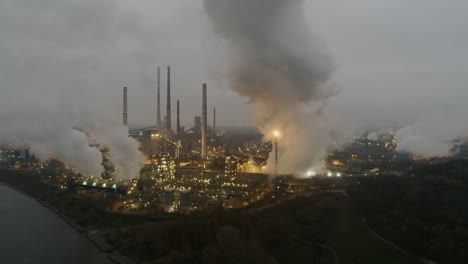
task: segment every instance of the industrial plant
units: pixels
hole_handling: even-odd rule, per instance
[[[128,189],[125,205],[129,209],[137,209],[142,206],[151,207],[154,211],[158,206],[166,212],[174,212],[187,213],[193,210],[198,210],[211,206],[240,207],[248,204],[262,195],[267,187],[269,178],[265,171],[266,165],[271,149],[271,144],[261,142],[261,137],[257,136],[245,138],[237,142],[226,136],[216,128],[216,111],[214,107],[212,125],[208,125],[208,84],[201,84],[201,114],[193,117],[193,125],[186,129],[181,123],[180,100],[176,99],[176,128],[172,128],[171,89],[171,68],[167,66],[167,96],[165,117],[161,117],[161,71],[159,67],[157,73],[157,109],[155,126],[129,130],[129,136],[134,138],[140,143],[141,151],[147,157],[147,161],[143,168],[139,178],[134,180],[138,183]],[[127,88],[124,88],[123,109],[123,115],[124,125],[127,125]]]
[[[186,128],[181,123],[181,101],[176,98],[176,127],[172,127],[171,67],[167,67],[166,112],[162,117],[161,92],[161,68],[157,69],[155,126],[128,129],[128,136],[139,142],[140,150],[144,155],[146,161],[141,166],[140,174],[120,178],[118,170],[114,164],[108,147],[90,141],[90,145],[101,151],[103,171],[101,175],[83,175],[69,164],[57,165],[61,162],[55,159],[42,164],[38,162],[22,162],[30,159],[28,145],[21,146],[17,160],[14,155],[2,156],[6,160],[16,160],[13,165],[18,169],[32,167],[43,172],[45,182],[52,184],[65,191],[72,192],[85,199],[114,201],[114,210],[126,212],[151,213],[160,212],[185,214],[212,207],[239,208],[248,206],[259,201],[306,193],[320,189],[338,188],[350,184],[358,184],[361,178],[379,175],[410,173],[415,165],[410,155],[396,151],[396,143],[392,133],[375,140],[370,140],[364,137],[355,139],[343,149],[330,150],[328,157],[319,171],[310,170],[298,175],[281,175],[278,171],[278,146],[281,142],[281,131],[277,130],[272,131],[273,140],[265,140],[265,136],[257,131],[251,131],[247,133],[235,133],[216,127],[216,108],[212,108],[212,124],[208,124],[209,89],[206,83],[200,85],[200,114],[193,117],[193,124]],[[132,90],[123,86],[122,125],[128,128],[129,118],[128,97]],[[13,153],[13,147],[4,147],[1,153]]]
[[[272,142],[264,142],[262,134],[256,132],[237,135],[216,127],[216,108],[212,107],[212,123],[208,124],[209,89],[207,84],[200,84],[200,113],[193,117],[193,124],[188,127],[181,125],[181,101],[176,98],[176,124],[174,128],[172,122],[171,67],[167,67],[167,85],[165,113],[162,113],[161,92],[161,68],[158,66],[156,89],[156,116],[154,126],[129,129],[129,114],[128,99],[133,89],[123,86],[122,125],[128,128],[128,135],[139,143],[141,153],[145,156],[146,162],[141,165],[140,175],[122,175],[113,163],[109,147],[90,141],[90,146],[97,148],[101,152],[103,171],[101,175],[85,175],[68,164],[56,165],[61,163],[58,159],[41,163],[37,161],[26,165],[21,158],[15,166],[26,168],[32,167],[43,172],[45,182],[55,185],[64,191],[73,192],[85,199],[99,200],[103,199],[115,201],[117,210],[131,212],[161,212],[186,214],[196,210],[219,206],[227,208],[237,208],[246,206],[263,198],[270,188],[271,178],[267,171],[267,162],[273,149]],[[29,148],[26,144],[21,151],[23,159]]]

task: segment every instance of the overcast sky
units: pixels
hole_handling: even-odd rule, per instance
[[[156,66],[172,65],[173,70],[173,100],[180,99],[182,103],[182,121],[187,128],[193,124],[193,116],[201,112],[201,82],[208,82],[210,107],[217,106],[220,125],[234,125],[251,124],[247,99],[239,97],[226,86],[224,67],[224,44],[213,32],[204,13],[202,0],[40,0],[3,0],[0,4],[0,110],[14,115],[18,109],[15,105],[22,105],[25,111],[36,111],[38,105],[60,111],[69,106],[78,112],[102,111],[121,119],[121,87],[129,86],[129,121],[131,125],[145,125],[155,122]],[[312,30],[323,40],[338,67],[331,81],[342,91],[330,99],[328,111],[343,120],[364,126],[373,127],[411,124],[432,113],[467,110],[468,56],[466,50],[468,46],[468,0],[308,0],[305,8]],[[165,87],[165,77],[161,86]]]

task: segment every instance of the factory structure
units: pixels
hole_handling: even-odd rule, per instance
[[[27,146],[17,149],[8,146],[0,147],[0,164],[19,170],[33,167],[42,173],[45,182],[63,190],[72,192],[85,199],[111,201],[113,210],[137,214],[161,212],[185,214],[214,207],[235,208],[245,207],[265,198],[266,202],[316,190],[338,188],[346,184],[359,184],[362,178],[390,174],[394,175],[411,173],[414,163],[412,157],[396,151],[396,143],[391,133],[376,140],[357,138],[344,148],[333,151],[324,162],[324,171],[307,171],[302,178],[296,178],[291,175],[278,175],[273,179],[266,171],[276,171],[275,163],[267,164],[272,152],[277,158],[277,142],[265,142],[263,136],[255,130],[247,130],[243,128],[227,129],[216,126],[217,108],[210,106],[209,95],[209,86],[205,83],[198,84],[200,97],[195,99],[200,107],[193,117],[193,124],[186,126],[181,124],[182,115],[181,108],[183,102],[177,98],[172,98],[171,75],[171,67],[167,67],[167,75],[158,67],[155,87],[156,91],[154,113],[154,125],[141,128],[129,128],[131,122],[132,110],[127,103],[132,94],[132,87],[122,87],[122,125],[128,128],[128,135],[139,142],[140,150],[146,157],[146,162],[142,166],[139,174],[128,180],[115,179],[119,169],[113,164],[110,149],[95,142],[89,142],[90,146],[97,147],[101,151],[104,171],[100,176],[88,177],[80,174],[59,161],[53,160],[43,163],[30,161]],[[161,98],[162,76],[166,77],[166,98]],[[457,148],[458,155],[466,155],[468,147],[460,143]],[[208,109],[212,110],[212,122],[210,126],[208,119],[209,113]],[[176,106],[175,118],[172,117],[172,106]]]
[[[166,108],[164,116],[162,112],[161,97],[162,68],[158,67],[156,77],[156,97],[155,126],[133,129],[129,129],[129,136],[137,140],[140,144],[140,150],[147,157],[147,161],[142,170],[140,177],[130,184],[116,184],[98,181],[94,184],[104,190],[102,184],[114,186],[122,193],[118,186],[122,185],[122,189],[126,189],[126,204],[128,208],[139,209],[157,204],[166,212],[173,212],[186,213],[209,206],[217,206],[221,205],[230,207],[247,205],[251,200],[258,200],[268,184],[268,176],[264,171],[272,145],[261,142],[261,135],[254,138],[231,138],[216,130],[216,108],[212,107],[212,125],[208,125],[208,87],[206,83],[200,84],[200,99],[201,111],[193,117],[193,124],[187,128],[181,125],[181,103],[179,99],[174,100],[176,107],[175,127],[173,128],[171,85],[171,67],[167,67]],[[128,97],[132,90],[124,86],[123,91],[123,125],[128,127],[129,119]],[[89,189],[91,185],[86,181],[86,186],[79,180],[72,186],[74,190]],[[253,167],[249,171],[248,166]]]
[[[90,146],[97,147],[101,151],[104,171],[100,176],[85,177],[54,158],[44,163],[31,158],[29,154],[29,146],[13,146],[6,144],[0,145],[0,165],[19,170],[30,169],[40,171],[45,182],[63,190],[72,192],[86,199],[112,201],[112,209],[126,213],[151,214],[158,212],[185,214],[214,207],[239,208],[248,206],[258,201],[275,203],[277,199],[282,199],[318,190],[340,188],[346,185],[355,185],[365,178],[383,175],[412,175],[419,162],[434,163],[434,159],[416,162],[410,154],[397,152],[397,144],[392,131],[383,134],[376,140],[371,140],[366,136],[356,138],[346,146],[329,152],[328,158],[323,160],[323,171],[308,170],[299,178],[288,175],[277,175],[273,180],[266,171],[276,171],[276,164],[267,164],[271,153],[277,157],[277,142],[265,142],[260,133],[239,128],[229,130],[216,125],[217,112],[215,107],[209,107],[209,86],[205,83],[199,84],[200,96],[197,100],[201,110],[193,115],[193,124],[186,127],[181,124],[181,113],[182,100],[171,98],[171,67],[167,67],[167,87],[166,98],[161,98],[161,68],[157,67],[157,71],[155,116],[153,126],[129,129],[132,111],[128,104],[128,99],[132,94],[132,88],[122,87],[122,125],[128,128],[128,136],[139,142],[141,152],[146,156],[146,161],[142,166],[139,174],[128,180],[120,180],[115,177],[118,173],[109,149],[94,142],[89,142]],[[460,140],[453,149],[455,157],[466,159],[468,151],[468,144]],[[212,109],[212,124],[208,122],[208,109]],[[176,106],[175,119],[172,118],[172,104]],[[165,114],[161,102],[165,102]],[[174,128],[171,120],[175,121]]]
[[[193,159],[197,158],[200,160],[207,160],[209,149],[209,141],[214,143],[217,139],[216,132],[216,109],[213,107],[213,125],[208,127],[208,100],[207,95],[208,91],[207,84],[201,84],[201,92],[202,96],[201,101],[202,108],[199,115],[195,115],[192,127],[188,129],[181,125],[181,111],[180,113],[181,102],[178,98],[176,101],[176,125],[173,129],[172,121],[171,77],[171,68],[167,66],[167,91],[166,112],[164,117],[161,116],[161,77],[160,69],[158,66],[157,75],[156,122],[154,126],[129,130],[129,135],[140,142],[141,150],[149,159],[170,154],[174,155],[176,142],[182,145],[182,154]],[[123,87],[123,125],[128,127],[128,87]]]

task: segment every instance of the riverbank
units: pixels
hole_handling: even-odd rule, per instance
[[[105,238],[105,229],[110,227],[98,225],[100,221],[96,221],[97,225],[83,225],[83,217],[79,217],[80,212],[72,208],[70,201],[78,199],[69,195],[58,195],[60,192],[41,182],[39,176],[34,174],[32,171],[30,176],[25,172],[15,172],[0,170],[0,184],[5,186],[34,200],[44,207],[53,212],[67,223],[71,227],[83,235],[97,247],[102,252],[107,254],[107,257],[115,263],[123,264],[136,263],[131,259],[121,255]],[[95,212],[96,208],[88,208],[84,205],[79,207],[85,212],[91,210]],[[94,215],[94,218],[99,218],[109,213],[102,211]],[[66,197],[68,201],[60,203],[55,194],[62,198]],[[38,195],[47,193],[50,192],[49,195]],[[65,205],[69,210],[64,210]],[[68,213],[66,215],[64,211]]]
[[[36,197],[35,197],[28,193],[12,185],[5,182],[0,181],[0,185],[2,185],[12,189],[34,200],[40,204],[53,212],[64,220],[72,227],[76,230],[84,233],[88,233],[89,231],[88,229],[75,223],[75,222],[68,217],[63,214],[57,209],[46,202]]]

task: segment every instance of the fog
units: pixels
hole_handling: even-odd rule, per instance
[[[91,133],[103,143],[114,146],[114,156],[127,178],[137,170],[133,164],[141,159],[135,142],[125,138],[125,129],[121,125],[121,90],[123,86],[129,86],[129,126],[144,126],[154,124],[156,118],[155,93],[156,67],[171,65],[173,70],[173,98],[181,100],[182,124],[189,128],[193,122],[193,115],[201,112],[200,100],[201,82],[209,83],[209,107],[217,107],[219,125],[251,125],[255,122],[253,109],[248,99],[230,90],[227,47],[210,24],[201,0],[137,0],[133,1],[115,0],[71,0],[59,1],[5,0],[0,2],[0,90],[0,137],[5,138],[17,137],[35,143],[37,153],[66,153],[73,148],[73,155],[64,158],[94,173],[99,170],[99,164],[90,162],[99,153],[86,147],[86,137],[71,128],[78,126]],[[467,1],[415,0],[309,0],[303,10],[313,36],[323,43],[336,65],[336,69],[329,80],[339,92],[337,96],[330,97],[322,109],[327,116],[326,125],[346,132],[359,127],[374,130],[391,127],[411,127],[437,116],[444,116],[445,123],[432,122],[437,129],[450,132],[436,134],[445,143],[452,136],[464,136],[466,123],[458,118],[460,112],[467,112],[468,54],[464,51],[468,43]],[[128,160],[123,153],[131,153]]]

